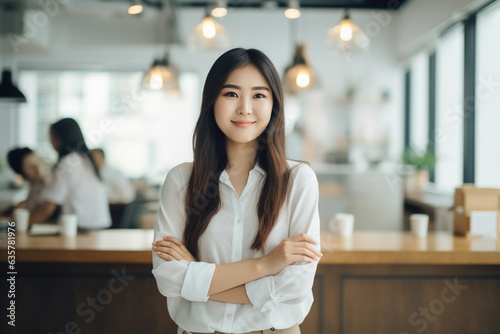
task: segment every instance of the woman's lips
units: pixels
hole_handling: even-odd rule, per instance
[[[251,126],[254,122],[231,122],[234,124],[239,127],[244,128]]]

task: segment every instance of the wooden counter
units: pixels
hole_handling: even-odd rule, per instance
[[[350,238],[344,239],[328,232],[322,233],[321,240],[323,256],[319,264],[313,288],[314,302],[310,312],[300,327],[303,334],[422,333],[469,333],[500,334],[500,318],[498,314],[500,295],[500,240],[457,237],[442,233],[431,233],[427,238],[419,239],[402,232],[381,232],[359,231]],[[152,273],[151,252],[153,230],[105,230],[78,234],[75,239],[58,236],[31,236],[20,234],[16,235],[16,305],[17,323],[15,328],[7,327],[5,320],[0,327],[1,333],[68,333],[68,328],[81,329],[81,333],[176,333],[177,327],[168,315],[165,298],[159,293]],[[6,261],[7,240],[2,236],[0,244],[2,262]],[[120,280],[119,276],[131,278]]]
[[[479,264],[500,264],[500,239],[486,239],[478,237],[458,237],[445,233],[431,233],[425,238],[415,238],[408,232],[393,232],[362,231],[354,233],[353,238],[342,238],[329,232],[322,232],[321,239],[321,245],[324,256],[320,259],[320,264],[462,264],[466,265]],[[68,238],[60,236],[31,236],[19,233],[16,237],[16,262],[59,262],[92,263],[151,263],[151,243],[153,239],[153,230],[103,230],[80,233],[74,238]],[[5,250],[7,240],[0,237],[0,248]],[[6,261],[6,252],[1,252],[1,260]]]
[[[60,262],[83,263],[133,263],[152,264],[152,252],[153,230],[132,229],[128,230],[120,229],[111,229],[109,230],[78,232],[77,237],[65,237],[57,235],[53,236],[32,236],[22,233],[16,234],[16,262]],[[1,237],[0,242],[0,248],[6,248],[7,239]],[[1,260],[6,261],[6,253],[2,251]]]

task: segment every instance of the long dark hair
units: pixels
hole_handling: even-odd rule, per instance
[[[81,129],[77,122],[71,118],[64,118],[54,123],[50,126],[50,130],[60,142],[58,153],[58,164],[63,157],[73,152],[75,152],[89,159],[93,167],[95,173],[99,180],[101,180],[99,170],[85,142]]]
[[[256,160],[259,165],[267,174],[257,207],[259,222],[258,232],[250,248],[264,252],[264,245],[278,218],[283,204],[289,193],[292,178],[285,154],[285,136],[283,91],[279,75],[269,58],[259,50],[251,49],[235,48],[226,52],[216,60],[208,74],[204,85],[200,115],[193,134],[193,147],[194,155],[193,170],[188,183],[185,200],[186,224],[183,237],[185,246],[195,258],[199,260],[198,239],[206,229],[212,218],[219,210],[221,206],[219,191],[219,177],[228,164],[225,142],[225,135],[217,126],[214,114],[214,104],[222,88],[231,72],[235,69],[244,65],[252,64],[260,71],[267,81],[271,89],[273,97],[273,105],[270,122],[258,139],[258,144]]]

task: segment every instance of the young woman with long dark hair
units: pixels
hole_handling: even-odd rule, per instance
[[[87,147],[81,130],[77,122],[71,118],[64,118],[52,124],[49,132],[52,145],[58,154],[58,158],[51,181],[46,187],[42,195],[45,201],[41,208],[30,216],[30,224],[44,222],[49,218],[60,204],[62,214],[77,214],[78,228],[89,229],[99,229],[111,226],[111,220],[105,186],[102,181],[97,167]]]
[[[287,160],[285,154],[284,116],[283,93],[278,73],[268,57],[258,50],[237,48],[228,51],[218,58],[208,73],[203,91],[201,112],[193,134],[194,161],[176,166],[168,174],[162,189],[153,245],[153,271],[159,290],[167,299],[169,314],[178,326],[178,334],[195,333],[272,333],[293,334],[300,333],[299,325],[307,315],[313,302],[312,287],[318,261],[321,257],[319,239],[318,182],[315,174],[308,164]]]

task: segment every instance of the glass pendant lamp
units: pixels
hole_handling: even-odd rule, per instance
[[[168,55],[167,53],[163,58],[155,59],[149,70],[144,74],[142,82],[144,88],[148,90],[154,91],[158,91],[163,90],[167,92],[173,93],[177,93],[179,91],[178,72],[176,69],[169,64]]]
[[[284,88],[287,93],[294,94],[304,90],[310,89],[316,87],[316,75],[309,63],[306,59],[306,47],[304,43],[296,44],[295,51],[292,64],[286,68],[284,84]]]
[[[356,54],[364,52],[368,49],[370,42],[369,38],[360,28],[353,24],[350,18],[347,10],[345,10],[344,18],[342,20],[337,26],[331,28],[327,31],[326,42],[328,47],[339,50],[344,53],[349,54]]]
[[[216,50],[225,49],[229,47],[230,43],[230,39],[225,27],[215,21],[207,11],[206,15],[200,24],[193,28],[188,37],[188,44],[191,49],[198,50]]]

